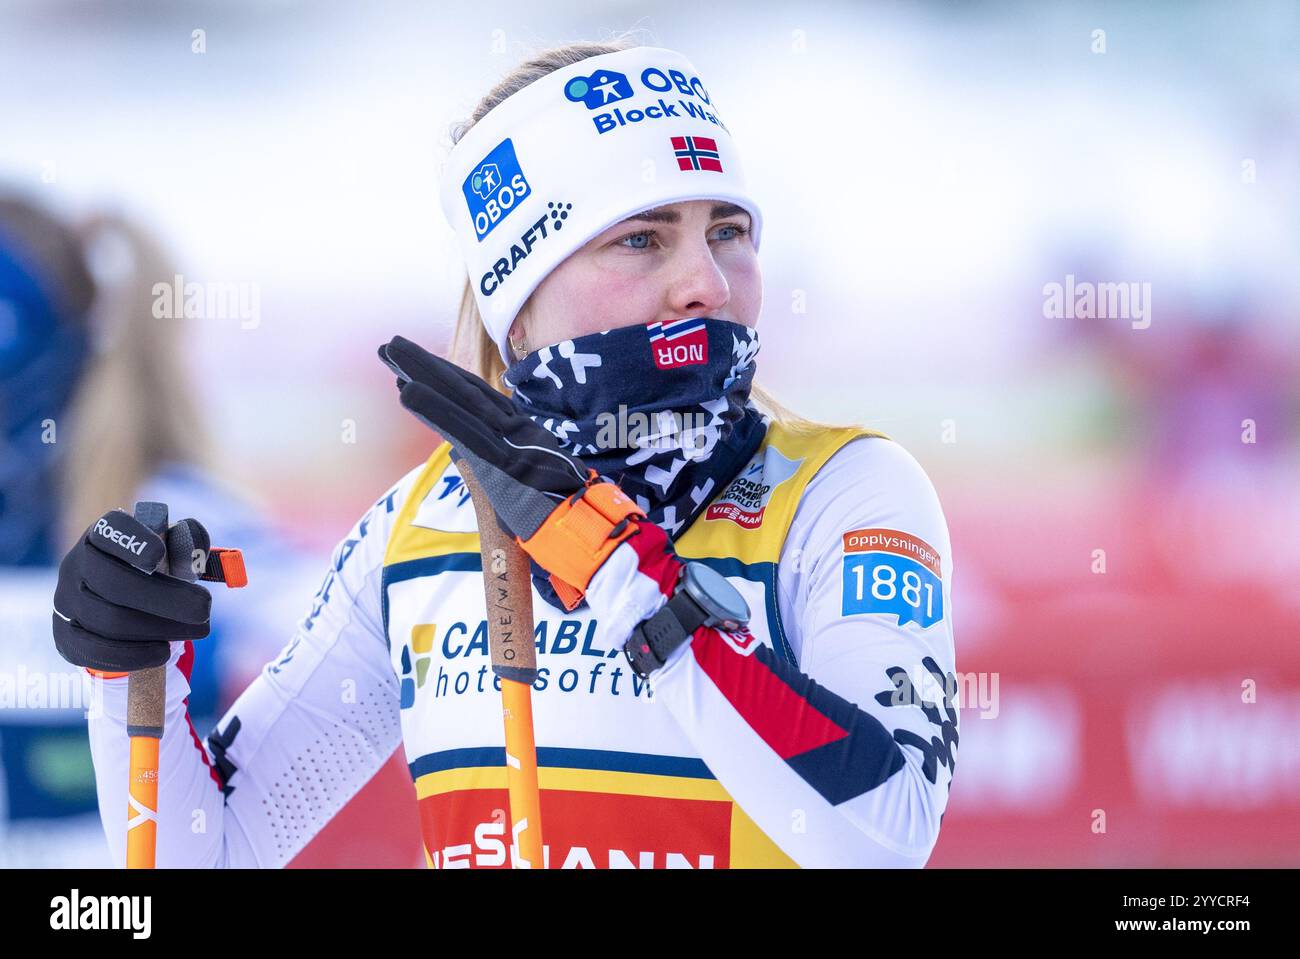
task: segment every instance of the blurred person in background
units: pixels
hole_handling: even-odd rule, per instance
[[[290,577],[300,561],[245,498],[217,480],[189,365],[184,360],[184,321],[154,317],[152,284],[175,273],[162,250],[147,234],[120,216],[96,215],[72,226],[29,198],[0,189],[0,611],[4,632],[0,650],[0,738],[0,866],[107,864],[107,851],[96,807],[95,781],[84,719],[85,702],[66,702],[71,684],[80,687],[81,675],[48,648],[49,612],[58,558],[110,502],[129,510],[138,499],[167,502],[181,515],[202,515],[215,536],[244,548],[254,575],[243,595],[214,599],[212,639],[195,646],[196,667],[189,702],[195,728],[204,732],[246,679],[280,644],[265,649],[264,634],[246,626],[273,602],[277,577]]]
[[[1103,388],[1095,405],[1105,443],[1121,456],[1119,468],[1108,471],[1110,497],[1133,515],[1128,527],[1143,532],[1151,552],[1143,567],[1184,588],[1238,579],[1294,594],[1300,561],[1300,502],[1294,496],[1300,399],[1300,356],[1295,335],[1231,276],[1186,279],[1183,289],[1161,283],[1159,318],[1147,328],[1133,329],[1126,318],[1083,319],[1062,330],[1060,341],[1073,361],[1088,356]],[[1096,288],[1123,268],[1094,253],[1079,258],[1100,264],[1080,276]],[[1218,544],[1213,551],[1202,548],[1207,541]]]

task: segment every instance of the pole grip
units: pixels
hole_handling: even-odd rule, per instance
[[[157,828],[158,759],[165,718],[166,664],[130,672],[128,676],[127,724],[130,741],[127,824],[127,868],[155,868]],[[168,512],[166,504],[154,502],[136,502],[134,517],[160,536],[166,545],[168,537]],[[165,553],[157,568],[157,572],[168,573],[171,569]]]
[[[507,777],[515,868],[544,868],[538,773],[531,699],[532,687],[537,675],[530,561],[511,533],[501,527],[493,506],[463,457],[456,465],[472,497],[479,531],[491,667],[500,680],[505,734]]]

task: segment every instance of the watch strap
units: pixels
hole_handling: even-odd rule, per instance
[[[643,678],[662,666],[673,652],[693,635],[696,629],[708,620],[708,614],[679,585],[673,596],[658,612],[635,627],[623,649],[631,667]]]

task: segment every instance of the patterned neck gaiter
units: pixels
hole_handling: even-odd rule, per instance
[[[759,342],[756,330],[734,322],[705,318],[625,327],[568,340],[539,349],[513,364],[504,375],[515,405],[604,478],[616,483],[674,540],[684,533],[701,510],[740,470],[761,444],[768,422],[749,399]],[[545,572],[533,563],[533,581],[540,594],[554,607],[564,609]]]

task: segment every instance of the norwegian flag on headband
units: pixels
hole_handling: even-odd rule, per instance
[[[716,172],[723,172],[716,139],[700,136],[674,136],[671,141],[680,170],[684,171],[695,170],[704,170]]]

